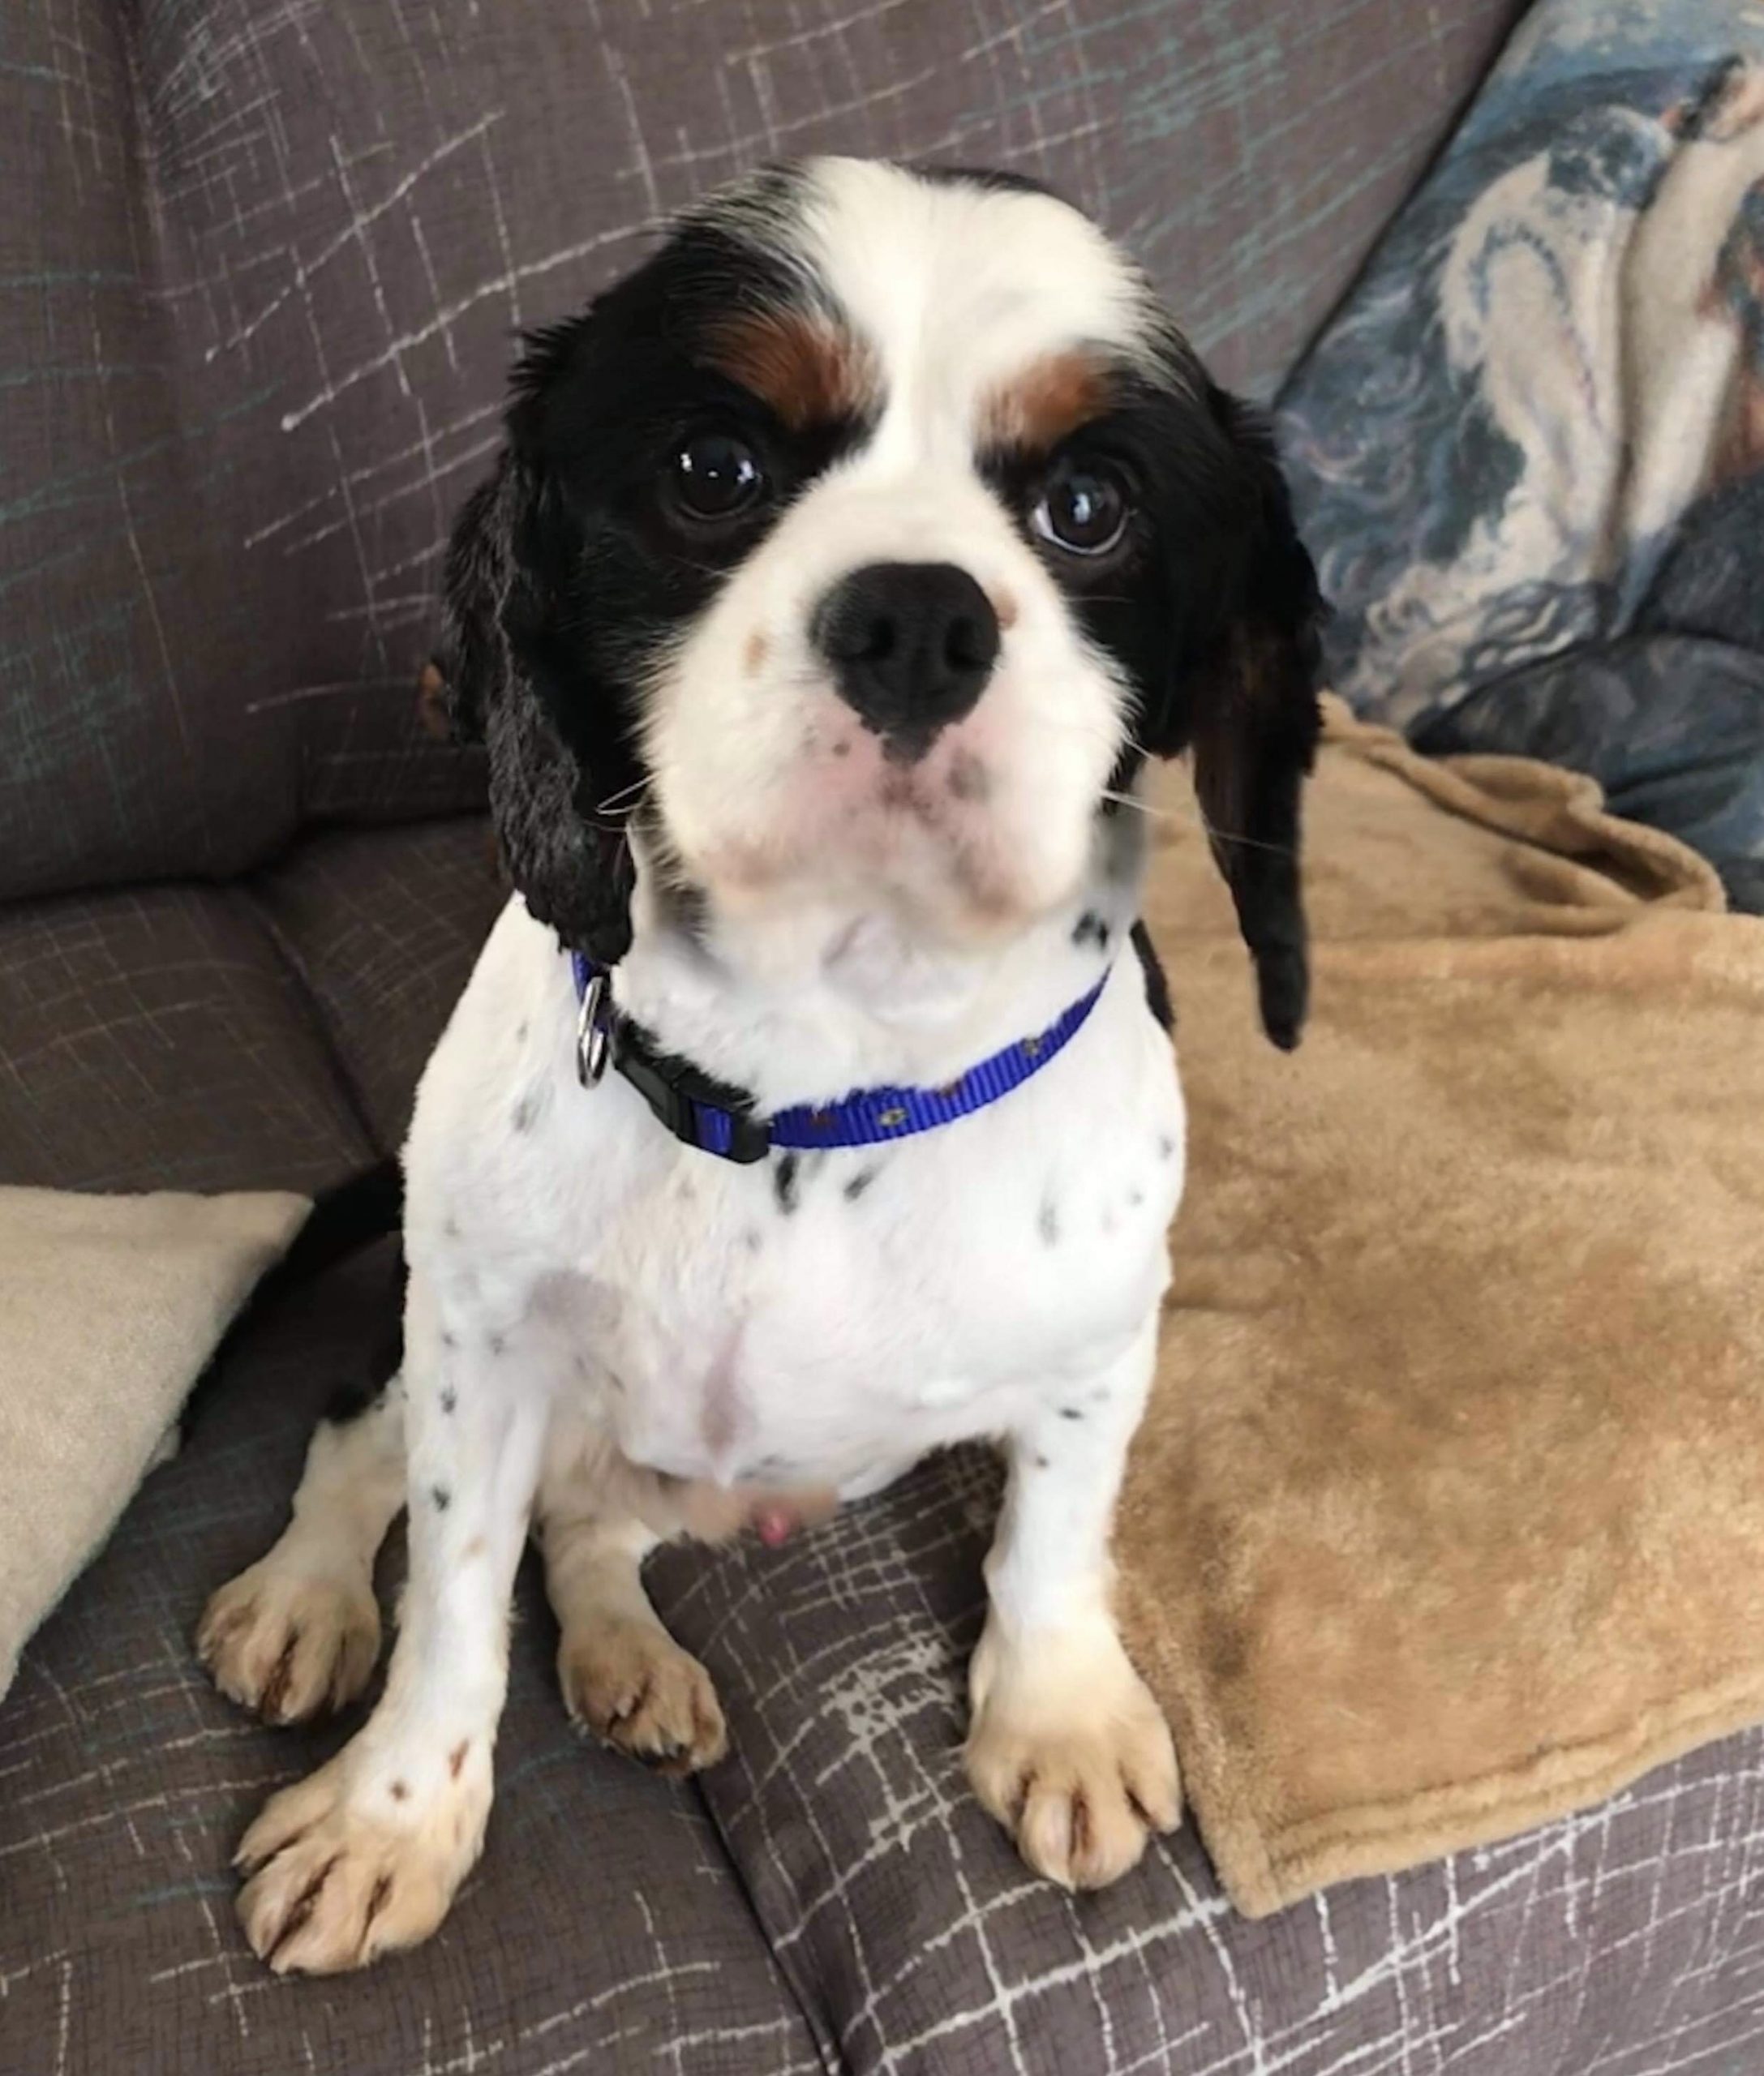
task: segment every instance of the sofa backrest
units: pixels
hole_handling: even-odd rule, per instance
[[[146,877],[231,875],[270,856],[303,820],[441,813],[478,797],[474,759],[429,741],[415,719],[415,676],[434,639],[437,566],[450,517],[494,448],[503,372],[519,328],[567,311],[640,253],[656,216],[760,158],[823,149],[1017,165],[1048,178],[1135,245],[1224,378],[1266,392],[1337,294],[1499,44],[1515,0],[1322,8],[1308,0],[1067,0],[1034,6],[1009,0],[61,0],[9,11],[0,74],[0,898]]]

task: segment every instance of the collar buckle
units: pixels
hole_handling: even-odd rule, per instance
[[[611,1053],[611,1021],[607,1003],[607,984],[604,972],[590,973],[582,990],[576,1032],[576,1062],[579,1081],[583,1087],[590,1090],[600,1083]]]

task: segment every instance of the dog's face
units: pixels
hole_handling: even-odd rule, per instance
[[[607,963],[628,948],[634,863],[727,914],[813,913],[830,933],[870,916],[931,942],[961,946],[1019,931],[1074,898],[1092,864],[1097,834],[1146,755],[1195,748],[1199,791],[1259,970],[1264,1023],[1290,1044],[1303,1015],[1306,965],[1296,866],[1298,791],[1315,741],[1316,586],[1265,436],[1211,383],[1139,275],[1084,216],[1016,182],[824,159],[762,174],[692,212],[651,260],[575,320],[534,337],[517,370],[503,461],[461,517],[447,570],[455,718],[490,741],[494,812],[512,873],[535,916]]]

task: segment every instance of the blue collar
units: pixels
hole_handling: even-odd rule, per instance
[[[749,1094],[706,1075],[687,1061],[664,1053],[612,1002],[609,971],[574,950],[569,954],[579,1007],[577,1051],[578,1074],[585,1087],[594,1086],[609,1062],[639,1092],[660,1122],[683,1143],[739,1164],[758,1162],[775,1148],[802,1151],[881,1144],[929,1130],[986,1107],[1033,1076],[1063,1049],[1086,1020],[1105,985],[1110,969],[1046,1029],[993,1053],[943,1087],[885,1087],[860,1090],[825,1106],[797,1105],[760,1117]]]

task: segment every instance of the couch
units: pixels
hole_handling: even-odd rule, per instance
[[[655,216],[758,157],[822,148],[1021,166],[1053,181],[1135,246],[1223,380],[1269,397],[1442,141],[1513,22],[1516,0],[59,0],[6,14],[0,78],[0,1181],[99,1190],[323,1187],[398,1145],[415,1079],[500,899],[474,757],[432,739],[417,712],[446,525],[495,445],[502,374],[517,328],[569,310],[639,252]],[[1740,1738],[1683,1761],[1589,1816],[1402,1877],[1357,1883],[1261,1924],[1234,1916],[1187,1829],[1108,1894],[1077,1901],[1031,1877],[963,1786],[961,1667],[977,1630],[991,1473],[956,1455],[785,1549],[667,1551],[652,1571],[663,1615],[719,1677],[734,1755],[696,1784],[668,1782],[570,1735],[552,1678],[556,1629],[525,1571],[487,1854],[436,1940],[358,1978],[278,1982],[251,1957],[233,1919],[230,1850],[263,1795],[335,1748],[351,1725],[265,1730],[209,1688],[189,1645],[205,1596],[273,1538],[316,1410],[387,1315],[384,1251],[362,1255],[266,1308],[229,1352],[180,1458],[152,1473],[106,1546],[31,1645],[0,1715],[0,2070],[7,2076],[559,2075],[569,2069],[758,2076],[813,2071],[1641,2076],[1763,2066],[1751,1854],[1764,1825],[1764,1747]]]

